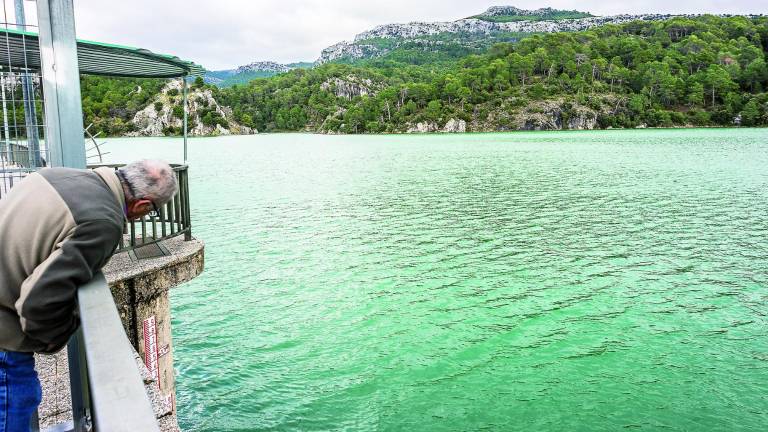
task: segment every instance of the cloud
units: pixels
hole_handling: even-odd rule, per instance
[[[158,52],[173,54],[196,62],[214,70],[234,67],[258,60],[270,60],[285,62],[316,59],[322,49],[339,41],[352,39],[356,34],[381,24],[396,22],[453,20],[477,14],[492,5],[514,4],[524,8],[550,7],[584,10],[601,15],[650,12],[671,13],[698,13],[704,11],[716,13],[760,13],[762,1],[733,0],[729,1],[681,0],[674,2],[655,0],[628,2],[553,0],[545,3],[536,0],[469,2],[462,0],[391,0],[387,2],[358,0],[133,0],[74,0],[78,37],[145,48]]]

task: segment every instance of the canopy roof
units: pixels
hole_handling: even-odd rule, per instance
[[[145,49],[81,40],[77,40],[77,50],[80,72],[84,74],[120,77],[157,78],[168,78],[203,75],[204,71],[202,67],[192,62],[182,60],[174,56],[154,53]],[[41,70],[38,34],[19,30],[0,28],[0,64],[26,69]]]

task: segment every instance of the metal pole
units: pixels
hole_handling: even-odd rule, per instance
[[[90,390],[89,386],[86,356],[84,350],[85,346],[81,327],[71,338],[67,346],[68,364],[69,368],[74,430],[76,432],[85,432],[90,430],[91,414],[89,409],[90,403]]]
[[[21,76],[23,100],[28,148],[30,155],[30,162],[33,167],[41,167],[42,163],[39,145],[36,112],[34,104],[34,90],[31,77],[28,73],[22,71]],[[15,0],[15,5],[16,25],[19,30],[26,31],[26,24],[23,0]]]
[[[187,152],[188,120],[188,115],[187,98],[188,94],[187,85],[187,77],[186,75],[182,77],[183,97],[183,131],[184,153],[184,164],[187,165]]]
[[[6,160],[8,162],[14,162],[13,153],[11,150],[10,141],[9,137],[10,131],[8,120],[8,115],[6,103],[6,91],[5,89],[6,85],[5,74],[4,70],[0,76],[0,90],[2,94],[3,126],[3,136],[4,148],[7,153]],[[0,151],[0,158],[2,155],[2,151]]]
[[[37,7],[39,26],[39,40],[45,109],[46,141],[50,154],[50,166],[58,166],[78,168],[86,168],[86,162],[80,82],[75,31],[74,13],[72,0],[37,0]]]

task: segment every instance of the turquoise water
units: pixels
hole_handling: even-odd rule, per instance
[[[626,429],[685,431],[759,431],[768,423],[768,129],[524,133],[451,136],[363,136],[269,135],[190,140],[193,231],[206,245],[206,273],[171,293],[180,426],[185,430],[376,431],[612,431]],[[177,139],[111,140],[115,158],[152,154],[178,161],[181,152]]]

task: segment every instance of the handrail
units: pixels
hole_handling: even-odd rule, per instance
[[[103,275],[98,272],[91,281],[78,289],[78,297],[81,327],[70,343],[69,350],[70,374],[75,432],[89,430],[89,413],[92,418],[93,430],[115,432],[159,432],[159,427],[142,379],[129,341],[124,330],[108,285]]]

